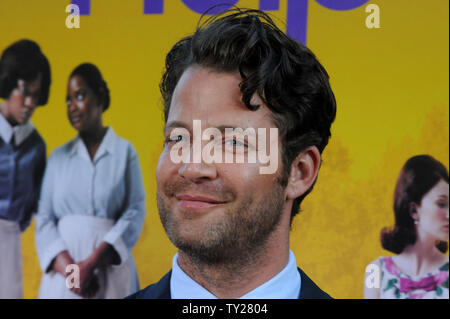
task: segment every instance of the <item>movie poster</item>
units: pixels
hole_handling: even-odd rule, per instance
[[[290,231],[290,248],[295,254],[297,263],[322,289],[335,298],[362,299],[366,266],[380,256],[394,256],[380,245],[380,230],[394,225],[393,198],[398,174],[408,158],[421,154],[429,154],[449,168],[449,2],[444,0],[423,1],[419,0],[235,0],[226,2],[241,8],[259,9],[271,15],[278,27],[310,49],[328,72],[337,105],[336,118],[332,126],[330,142],[322,155],[322,164],[314,190],[304,201]],[[69,76],[77,65],[87,62],[97,65],[109,87],[110,105],[103,115],[103,124],[112,127],[115,133],[133,145],[140,165],[145,195],[145,217],[142,231],[132,252],[141,288],[158,281],[172,267],[172,259],[177,250],[169,240],[161,223],[157,208],[155,172],[164,141],[163,130],[164,126],[163,103],[159,88],[167,53],[178,40],[194,32],[202,12],[224,1],[164,0],[62,0],[28,1],[2,0],[0,4],[0,52],[19,39],[34,40],[48,59],[51,70],[51,83],[47,105],[37,108],[31,120],[46,144],[47,159],[56,148],[76,137],[77,133],[69,122],[66,101]],[[35,244],[35,218],[21,236],[24,298],[37,298],[42,275]]]

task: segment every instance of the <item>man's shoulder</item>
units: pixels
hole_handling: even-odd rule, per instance
[[[301,276],[301,282],[300,299],[332,299],[332,297],[330,296],[316,285],[299,267],[298,270]]]
[[[141,290],[125,298],[126,299],[171,299],[170,289],[170,285],[171,271],[170,271],[161,278],[159,282],[152,284]]]

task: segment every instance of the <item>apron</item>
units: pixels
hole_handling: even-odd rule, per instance
[[[60,219],[57,226],[59,234],[65,243],[68,251],[74,262],[79,262],[86,259],[93,251],[96,247],[102,243],[105,236],[114,225],[113,220],[91,216],[79,215],[68,215]],[[100,289],[93,298],[95,299],[112,299],[123,298],[132,293],[132,286],[133,282],[137,276],[132,256],[129,253],[128,260],[122,265],[111,265],[102,271],[96,270]],[[69,290],[66,284],[66,279],[60,274],[52,270],[43,274],[40,286],[38,298],[47,299],[59,298],[78,299],[83,298]]]
[[[11,299],[13,298],[18,299],[23,299],[22,267],[21,242],[21,231],[18,223],[0,218],[0,299],[6,298]]]

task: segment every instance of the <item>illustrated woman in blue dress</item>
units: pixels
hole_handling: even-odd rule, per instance
[[[30,120],[36,108],[47,104],[51,79],[49,62],[41,50],[38,44],[29,40],[21,40],[14,43],[4,50],[0,59],[0,96],[3,100],[0,104],[0,298],[23,298],[23,291],[21,247],[21,233],[27,229],[36,210],[42,178],[45,169],[46,153],[46,145]]]

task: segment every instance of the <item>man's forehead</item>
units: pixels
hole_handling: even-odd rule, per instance
[[[231,127],[229,128],[239,127],[243,128],[259,126],[265,127],[270,126],[270,112],[264,105],[262,101],[257,94],[254,95],[251,102],[260,106],[259,110],[253,111],[246,107],[242,100],[242,94],[240,90],[240,84],[242,79],[238,73],[232,73],[220,72],[210,69],[197,66],[188,68],[181,77],[174,92],[167,120],[166,128],[174,126],[174,123],[183,124],[177,127],[191,128],[193,120],[202,120],[202,125],[204,124],[210,127]]]
[[[214,105],[208,105],[208,108],[220,108],[224,106],[237,107],[245,107],[242,102],[241,96],[240,85],[242,79],[238,73],[223,72],[219,72],[212,69],[199,66],[192,66],[184,71],[177,84],[174,91],[171,106],[176,107],[180,103],[184,107],[188,106],[200,109],[205,104],[210,104],[214,103]]]
[[[194,121],[200,121],[202,129],[211,127],[219,129],[221,131],[225,131],[226,127],[231,129],[240,128],[244,130],[248,128],[254,128],[252,129],[276,127],[270,115],[270,112],[265,112],[262,110],[252,111],[246,108],[244,112],[237,114],[234,112],[230,113],[218,114],[218,112],[212,112],[207,115],[203,114],[177,112],[177,114],[173,114],[169,116],[164,128],[164,131],[174,128],[185,128],[190,131],[192,130]]]

